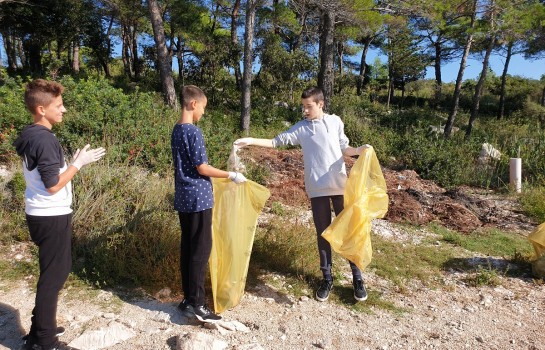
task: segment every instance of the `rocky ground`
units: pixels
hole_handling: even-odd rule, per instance
[[[467,271],[444,271],[441,286],[431,288],[418,281],[410,281],[402,292],[368,269],[364,274],[369,293],[380,293],[382,299],[395,305],[395,310],[371,306],[369,313],[356,311],[349,301],[320,303],[313,298],[314,290],[309,290],[297,297],[289,293],[290,287],[284,277],[263,271],[256,285],[248,288],[242,301],[237,307],[222,314],[224,321],[217,324],[204,324],[182,317],[176,310],[177,301],[167,289],[154,296],[144,296],[124,291],[94,290],[83,287],[64,288],[59,302],[58,321],[67,330],[61,339],[81,348],[105,348],[117,350],[144,349],[223,349],[545,349],[543,341],[545,297],[545,284],[525,274],[510,277],[498,274],[499,286],[472,287],[466,284]],[[537,224],[522,215],[513,199],[486,191],[467,188],[447,191],[432,183],[420,180],[412,171],[397,172],[385,170],[390,198],[390,211],[386,219],[374,221],[373,233],[401,244],[416,244],[433,234],[423,229],[410,231],[397,223],[405,221],[424,223],[434,221],[461,231],[493,226],[525,236]],[[14,282],[0,275],[0,349],[19,349],[20,337],[28,331],[34,295],[34,279],[30,278]],[[299,154],[293,151],[275,152],[252,154],[252,159],[278,170],[273,182],[266,186],[272,190],[272,200],[291,205],[305,206],[301,174],[293,172],[301,167]],[[486,262],[499,265],[499,270],[516,269],[501,257],[485,257],[464,251],[463,258],[476,265]],[[20,243],[3,249],[0,259],[30,259],[29,244]],[[351,288],[349,274],[336,286],[332,293],[347,295]]]

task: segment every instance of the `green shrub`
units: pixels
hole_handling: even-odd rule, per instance
[[[523,186],[523,191],[520,197],[520,201],[525,212],[539,223],[545,222],[545,186]]]

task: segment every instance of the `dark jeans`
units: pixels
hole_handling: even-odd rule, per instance
[[[181,228],[181,254],[180,261],[182,284],[185,299],[193,306],[205,305],[205,292],[204,283],[206,270],[212,247],[212,209],[208,209],[200,212],[185,213],[179,212],[179,216]]]
[[[339,215],[344,207],[344,198],[341,194],[336,196],[327,196],[310,198],[314,223],[316,227],[318,248],[320,259],[320,268],[325,279],[331,279],[332,253],[331,247],[329,242],[321,236],[321,235],[332,222],[331,209],[330,201],[333,205],[335,215]],[[350,261],[350,266],[352,271],[353,279],[362,279],[362,274],[358,267]]]
[[[37,339],[38,344],[47,349],[56,342],[56,330],[57,326],[56,319],[58,296],[70,272],[72,263],[71,254],[71,230],[72,214],[58,216],[26,216],[26,220],[32,241],[39,247],[39,260],[40,274],[38,282],[34,309],[32,310],[31,326],[29,334]]]

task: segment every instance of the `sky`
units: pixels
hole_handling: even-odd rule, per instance
[[[545,57],[538,60],[527,60],[521,55],[514,55],[511,59],[508,70],[508,74],[512,76],[520,76],[526,78],[539,80],[545,73]],[[482,58],[474,58],[470,56],[465,69],[463,80],[470,79],[477,79],[482,69]],[[450,63],[442,65],[442,79],[444,83],[455,82],[456,80],[460,64],[460,59]],[[498,55],[491,55],[489,66],[497,76],[501,76],[505,62],[505,58]],[[378,50],[370,50],[366,60],[368,64],[372,64],[377,56],[384,64],[386,61],[386,57],[380,55]],[[435,79],[434,67],[428,67],[426,73],[425,79]],[[361,60],[361,55],[357,58],[357,62]]]

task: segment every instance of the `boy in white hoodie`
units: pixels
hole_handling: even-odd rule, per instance
[[[316,293],[316,299],[320,301],[327,301],[333,285],[333,278],[331,273],[332,261],[331,247],[328,241],[321,237],[322,232],[329,226],[332,220],[331,213],[331,203],[337,216],[343,209],[344,201],[343,193],[347,179],[346,169],[343,155],[350,156],[360,155],[366,145],[356,148],[349,146],[349,141],[344,132],[344,124],[338,116],[324,113],[324,98],[322,90],[318,88],[309,88],[302,93],[302,105],[305,118],[272,139],[242,138],[237,140],[233,143],[239,147],[254,145],[264,147],[276,147],[288,145],[301,145],[304,159],[305,188],[310,201],[317,234],[318,248],[320,259],[320,266],[323,276],[323,280]],[[353,276],[354,298],[360,302],[368,299],[361,272],[356,265],[350,262]]]

